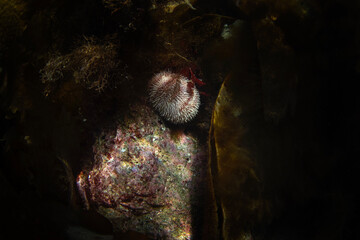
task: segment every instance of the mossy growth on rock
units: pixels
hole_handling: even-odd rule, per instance
[[[61,84],[61,81],[72,81],[86,89],[93,90],[100,93],[104,91],[108,88],[114,87],[126,81],[128,78],[126,71],[126,65],[119,59],[116,45],[112,43],[98,44],[93,38],[86,38],[85,43],[70,53],[65,55],[55,54],[51,57],[45,66],[40,72],[42,82],[46,84],[46,88],[45,93],[48,94],[53,90],[55,85]]]

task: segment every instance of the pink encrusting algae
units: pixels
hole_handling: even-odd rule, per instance
[[[182,240],[191,239],[192,224],[191,219],[191,208],[197,193],[201,191],[201,184],[194,181],[194,175],[199,176],[205,173],[206,157],[206,151],[193,136],[183,133],[179,133],[176,139],[172,136],[169,128],[159,121],[159,117],[149,108],[144,105],[137,105],[132,107],[132,113],[117,127],[116,131],[104,131],[93,147],[95,160],[92,167],[87,171],[83,171],[78,177],[78,187],[86,207],[91,206],[111,221],[115,230],[123,232],[131,230],[146,234],[151,237],[175,240]]]
[[[200,104],[200,95],[193,81],[179,74],[164,71],[155,75],[149,82],[149,98],[152,105],[162,117],[171,122],[176,124],[185,123],[193,119],[197,115]]]

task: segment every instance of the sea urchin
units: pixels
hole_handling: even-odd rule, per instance
[[[149,85],[149,89],[150,101],[155,109],[158,111],[161,116],[167,120],[176,124],[184,123],[189,121],[195,117],[198,111],[200,104],[200,96],[198,91],[193,81],[179,74],[174,73],[166,71],[164,71],[157,74],[150,80]]]

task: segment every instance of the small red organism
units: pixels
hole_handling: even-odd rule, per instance
[[[194,64],[191,64],[191,66],[184,68],[179,71],[180,73],[180,74],[189,79],[194,83],[193,86],[197,85],[197,86],[201,87],[207,84],[201,80],[202,79],[197,78],[195,73],[200,71],[198,67]],[[208,94],[204,92],[200,91],[198,92],[202,95],[208,96]]]
[[[191,77],[191,80],[196,84],[199,86],[202,86],[206,84],[201,80],[196,77],[191,68],[189,68],[190,73]]]

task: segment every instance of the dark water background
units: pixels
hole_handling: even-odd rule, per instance
[[[119,14],[113,9],[106,8],[100,0],[79,1],[60,0],[56,1],[30,0],[26,2],[24,9],[18,12],[12,7],[7,8],[8,1],[0,0],[4,10],[0,11],[1,26],[0,73],[1,120],[0,154],[1,214],[3,223],[0,228],[0,234],[7,239],[68,239],[67,226],[83,227],[90,231],[108,235],[112,235],[112,225],[95,211],[83,211],[80,199],[74,193],[71,183],[92,154],[91,148],[95,137],[102,127],[111,123],[115,114],[134,98],[145,94],[144,82],[157,68],[156,63],[166,61],[157,55],[158,19],[149,11],[150,1],[133,1],[133,5]],[[266,121],[267,126],[261,143],[264,147],[261,156],[268,156],[268,161],[261,162],[264,197],[271,199],[273,208],[269,220],[253,227],[253,238],[260,239],[359,239],[358,177],[359,168],[360,102],[358,83],[360,72],[360,21],[359,16],[360,4],[356,1],[303,1],[309,14],[301,22],[292,12],[280,15],[275,24],[284,33],[284,42],[292,48],[297,75],[296,102],[283,102],[286,106],[291,105],[279,121]],[[44,68],[52,53],[68,54],[84,42],[84,36],[93,37],[102,43],[109,41],[117,43],[118,53],[132,84],[119,86],[116,90],[110,88],[103,93],[80,90],[74,85],[60,85],[61,90],[47,98],[44,93],[45,86],[41,81],[40,70]],[[195,5],[199,14],[214,13],[252,23],[263,17],[263,8],[250,14],[238,9],[233,1],[199,1]],[[203,59],[203,75],[211,75],[211,69],[206,69],[202,55],[211,44],[211,36],[191,60]],[[215,98],[221,82],[214,81],[205,90],[210,94],[210,98]],[[133,233],[124,239],[147,239]],[[149,63],[151,56],[160,60]],[[185,16],[190,20],[197,12]],[[70,89],[77,93],[63,94]],[[231,24],[233,20],[225,21],[221,24]],[[13,19],[10,23],[3,19]],[[199,134],[207,135],[205,130]]]

